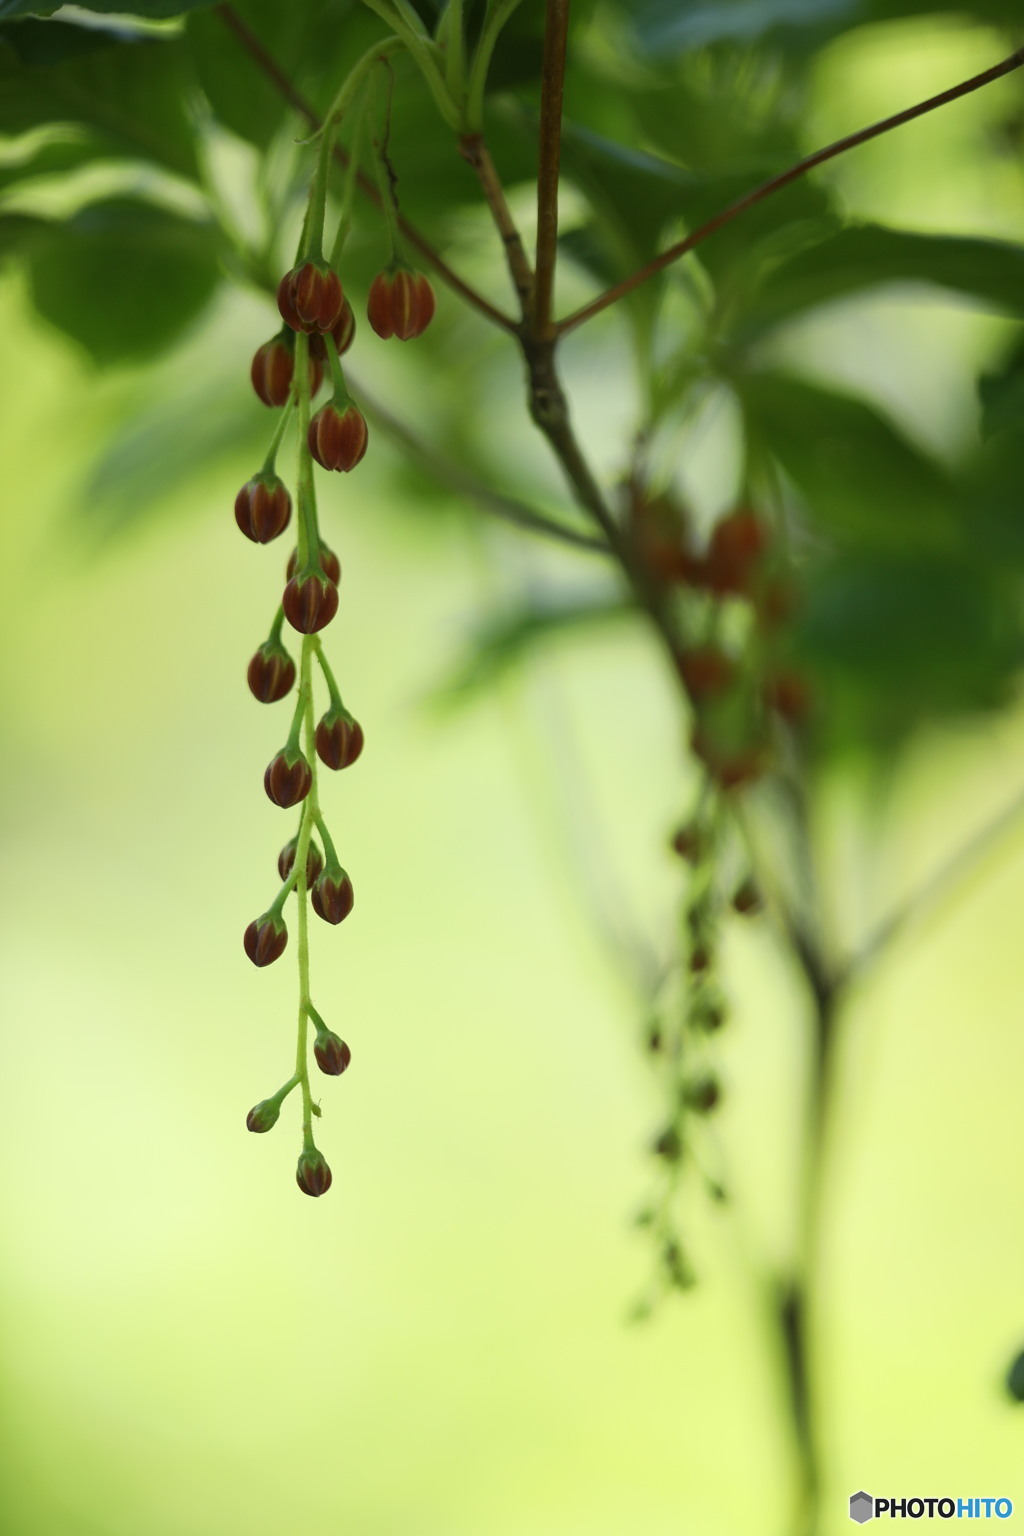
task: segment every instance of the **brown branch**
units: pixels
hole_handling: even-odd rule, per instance
[[[541,87],[537,200],[538,214],[536,256],[536,276],[533,311],[533,332],[538,337],[547,337],[552,331],[551,315],[557,244],[561,125],[570,0],[547,0]]]
[[[274,84],[284,100],[305,118],[314,130],[320,129],[321,120],[313,107],[230,3],[225,1],[216,7],[222,20],[258,66]],[[399,226],[406,239],[432,267],[445,284],[493,323],[507,331],[514,331],[517,323],[498,309],[454,272],[421,233],[403,217],[399,216]],[[381,207],[380,192],[371,179],[360,170],[356,175],[359,188],[376,206]],[[343,166],[347,166],[349,157],[340,147],[334,149],[335,159]]]
[[[534,287],[534,275],[520,235],[514,220],[500,179],[482,134],[475,133],[462,136],[459,141],[460,153],[476,174],[491,212],[493,220],[502,241],[510,276],[519,300],[521,313],[525,320],[529,311]]]
[[[605,309],[690,251],[748,209],[832,158],[999,79],[1024,65],[1024,47],[997,65],[939,94],[824,147],[756,187],[720,212],[685,238],[560,322],[557,329],[559,335],[564,335]]]

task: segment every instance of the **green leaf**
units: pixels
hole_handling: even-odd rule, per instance
[[[130,15],[149,20],[160,20],[180,15],[198,8],[215,4],[217,0],[77,0],[78,9],[101,14]],[[0,0],[0,20],[22,16],[50,16],[63,4],[63,0]]]
[[[743,335],[759,334],[803,311],[883,284],[910,283],[938,286],[970,297],[986,309],[1024,316],[1024,246],[1005,241],[969,237],[926,235],[867,225],[847,228],[777,264],[750,295],[740,326]]]
[[[807,584],[804,608],[796,624],[795,651],[798,666],[816,682],[820,694],[828,699],[831,732],[852,745],[892,745],[929,717],[989,708],[1005,702],[1006,691],[1022,657],[1018,596],[998,575],[957,555],[851,554],[817,569]]]
[[[630,17],[635,38],[642,51],[654,58],[683,53],[722,42],[749,44],[769,34],[809,28],[831,33],[856,22],[862,8],[859,0],[639,0],[630,7]]]
[[[108,28],[76,26],[68,23],[24,21],[0,28],[0,94],[5,132],[14,134],[52,123],[74,123],[92,131],[108,152],[148,159],[190,179],[196,175],[195,151],[185,105],[190,85],[190,72],[179,38],[147,37]]]
[[[50,16],[62,4],[64,0],[0,0],[0,20],[5,20],[26,16]]]
[[[128,199],[111,199],[85,206],[70,221],[39,226],[26,244],[30,285],[35,305],[43,317],[80,343],[101,366],[151,356],[174,342],[205,306],[219,281],[219,234],[212,225],[199,223],[150,204]]]
[[[984,437],[988,438],[1008,429],[1024,429],[1024,339],[1022,339],[999,370],[983,375],[978,382],[978,392],[982,410],[981,429]]]
[[[515,668],[539,645],[558,635],[590,631],[634,614],[636,610],[630,603],[614,594],[600,593],[531,605],[488,620],[481,626],[451,676],[438,691],[438,701],[447,704],[468,702]]]
[[[946,472],[926,453],[912,443],[882,412],[867,402],[781,373],[762,372],[741,379],[738,388],[752,442],[771,453],[801,492],[811,521],[843,541],[887,548],[934,550],[956,547],[960,536],[954,491]]]

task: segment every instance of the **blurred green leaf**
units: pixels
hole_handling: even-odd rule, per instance
[[[939,464],[902,434],[877,408],[862,400],[778,372],[762,372],[743,378],[738,387],[751,441],[771,453],[803,494],[811,521],[844,541],[893,548],[919,550],[950,548],[958,542],[958,526],[952,482]]]
[[[83,136],[75,138],[55,139],[36,146],[30,154],[0,163],[0,192],[24,182],[44,177],[64,174],[98,162],[105,157],[95,140]]]
[[[814,28],[826,31],[836,31],[857,21],[861,9],[860,0],[638,0],[628,8],[635,40],[643,52],[654,58],[686,52],[722,42],[751,43],[771,33],[793,29]]]
[[[767,40],[777,44],[800,47],[815,46],[852,27],[936,12],[973,13],[984,21],[1011,24],[1020,19],[1017,0],[875,0],[632,0],[627,12],[638,49],[653,59],[722,44],[745,46]]]
[[[130,199],[110,199],[85,206],[68,222],[40,223],[25,246],[32,296],[41,315],[82,345],[100,365],[155,355],[175,340],[206,305],[218,282],[220,237],[214,226],[182,217],[158,206]]]
[[[0,21],[24,16],[47,17],[53,14],[63,2],[63,0],[0,0]]]
[[[884,284],[917,283],[942,287],[968,296],[990,309],[1024,316],[1024,247],[1010,242],[968,237],[926,235],[868,225],[844,229],[801,250],[771,269],[745,302],[740,327],[743,335],[758,334],[810,308]]]
[[[94,13],[129,15],[149,20],[160,20],[170,18],[198,8],[215,4],[217,0],[75,0],[79,9]],[[0,19],[24,16],[50,16],[63,4],[63,0],[0,0]]]
[[[353,0],[320,0],[302,5],[282,4],[280,0],[240,0],[234,7],[240,18],[292,83],[322,111],[327,105],[321,85],[326,74],[332,94],[357,56],[382,32],[381,22]],[[297,114],[221,16],[212,10],[197,10],[188,17],[184,40],[202,87],[218,119],[239,136],[264,149],[285,120]]]
[[[1024,415],[1023,411],[1012,425],[1007,423],[986,442],[966,471],[961,491],[964,522],[969,534],[970,548],[976,557],[985,559],[993,566],[1016,572],[1024,571]]]
[[[804,609],[797,623],[796,657],[829,702],[830,729],[847,744],[891,745],[931,716],[995,707],[1005,701],[1006,690],[1023,655],[1017,594],[997,575],[958,556],[891,554],[850,554],[819,567],[807,584]]]
[[[983,436],[987,438],[1007,429],[1024,429],[1024,339],[1022,339],[999,369],[982,375],[978,382],[978,392],[982,410],[981,428]]]
[[[254,469],[262,460],[271,432],[270,413],[257,403],[253,394],[239,387],[238,369],[225,367],[192,379],[169,398],[165,388],[119,424],[101,450],[82,489],[80,512],[95,533],[108,536],[172,504],[181,510],[186,489],[225,460],[234,460],[249,451]],[[179,368],[182,360],[175,358],[173,367]]]
[[[185,106],[190,85],[188,65],[179,39],[147,37],[108,28],[76,26],[68,23],[24,21],[0,28],[0,100],[3,104],[3,128],[8,133],[19,133],[51,123],[75,123],[92,130],[109,151],[148,159],[191,179],[196,173],[194,144]]]
[[[487,619],[479,628],[452,674],[437,690],[437,702],[449,705],[469,702],[522,662],[535,647],[555,636],[590,631],[634,614],[636,610],[630,603],[613,593],[601,593],[548,601]]]

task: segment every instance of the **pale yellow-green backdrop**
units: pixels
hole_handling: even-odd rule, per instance
[[[392,451],[324,492],[324,528],[345,566],[341,614],[325,638],[368,741],[358,767],[324,785],[325,803],[358,894],[352,921],[312,932],[315,998],[354,1052],[344,1080],[320,1079],[332,1191],[316,1203],[297,1193],[295,1103],[268,1137],[246,1135],[244,1113],[290,1073],[295,948],[266,973],[245,961],[240,933],[275,891],[274,858],[293,822],[266,801],[260,777],[286,726],[247,695],[243,671],[273,604],[280,557],[239,539],[230,500],[255,461],[255,437],[161,500],[161,473],[190,447],[190,420],[133,467],[145,507],[124,533],[100,538],[109,491],[88,486],[105,444],[158,388],[172,413],[202,372],[239,375],[271,317],[254,299],[232,301],[161,375],[100,379],[30,316],[17,280],[0,291],[0,454],[4,531],[0,579],[2,1155],[0,1529],[15,1536],[770,1536],[784,1528],[791,1464],[775,1346],[765,1328],[767,1275],[788,1253],[805,1011],[763,924],[729,937],[725,971],[736,1014],[720,1045],[726,1099],[703,1152],[734,1197],[711,1213],[695,1198],[688,1219],[701,1285],[640,1327],[625,1321],[651,1267],[644,1237],[629,1224],[653,1177],[645,1150],[659,1114],[635,1001],[588,922],[586,893],[666,943],[679,879],[663,841],[688,792],[657,657],[642,635],[620,630],[557,654],[473,709],[441,718],[427,702],[496,589],[543,557],[396,490]],[[847,1016],[818,1337],[828,1469],[826,1533],[844,1531],[848,1493],[1011,1496],[1024,1519],[1024,1418],[1001,1395],[1003,1369],[1024,1340],[1024,975],[1024,828],[880,968]],[[831,881],[855,933],[1024,784],[1024,715],[923,743],[903,774],[883,846],[856,784],[834,785],[822,826]],[[872,390],[929,442],[955,445],[975,421],[967,371],[1005,340],[1005,326],[929,296],[889,294],[816,316],[792,347],[802,365]],[[1024,181],[985,141],[1003,106],[997,86],[863,150],[835,169],[850,210],[913,227],[1024,236]],[[820,60],[808,148],[951,83],[1006,52],[999,36],[928,23],[850,36]],[[584,437],[612,473],[630,405],[602,391],[597,361],[618,345],[614,316],[568,349]],[[519,420],[517,366],[481,360],[496,421]],[[882,874],[872,896],[859,889],[870,844]],[[713,451],[693,480],[716,493]],[[507,456],[535,451],[516,425]]]

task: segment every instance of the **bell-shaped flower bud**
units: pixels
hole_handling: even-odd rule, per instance
[[[331,1171],[323,1155],[315,1148],[304,1149],[297,1162],[296,1178],[299,1188],[310,1197],[319,1197],[330,1188],[332,1181]]]
[[[246,953],[255,966],[263,967],[277,960],[283,952],[287,943],[287,930],[283,920],[277,913],[269,912],[251,922],[246,929],[243,942]]]
[[[393,266],[380,273],[372,282],[368,297],[367,314],[371,326],[378,336],[388,339],[394,336],[402,340],[414,339],[424,332],[435,313],[435,297],[433,289],[426,276],[403,266]]]
[[[338,606],[338,591],[334,581],[308,569],[289,580],[284,591],[282,602],[285,614],[292,627],[302,634],[314,633],[325,627],[335,616]]]
[[[342,472],[351,471],[362,459],[367,448],[368,434],[365,419],[357,407],[351,403],[339,410],[332,402],[319,409],[310,422],[307,437],[309,450],[315,460],[325,469]]]
[[[260,647],[249,662],[247,673],[248,686],[255,698],[264,703],[277,702],[289,693],[295,682],[296,670],[294,662],[282,645],[272,640],[267,640]]]
[[[317,754],[325,765],[335,771],[349,766],[357,760],[363,750],[364,736],[361,726],[344,710],[333,708],[325,713],[317,726],[315,739]]]
[[[314,1056],[321,1071],[328,1075],[336,1076],[342,1074],[350,1064],[351,1058],[350,1047],[338,1036],[330,1030],[318,1030],[314,1046]]]
[[[255,393],[267,407],[280,407],[286,404],[290,395],[294,371],[294,337],[290,331],[284,331],[259,347],[252,360],[251,379]],[[317,393],[323,381],[323,358],[311,352],[309,365],[311,397]]]
[[[265,770],[264,785],[268,797],[277,805],[283,808],[289,808],[301,802],[309,792],[312,784],[312,774],[309,764],[300,750],[285,747],[271,761]]]
[[[312,889],[311,898],[313,909],[323,920],[335,925],[341,923],[352,911],[354,904],[354,892],[351,880],[345,872],[336,868],[327,870],[321,874]]]
[[[236,523],[245,536],[255,542],[266,544],[282,533],[291,518],[292,502],[286,487],[276,474],[261,472],[246,483],[237,494],[234,507]]]
[[[344,299],[341,283],[337,273],[323,262],[306,261],[284,275],[279,285],[277,295],[278,307],[283,319],[293,330],[310,333],[331,331],[341,317]]]
[[[311,888],[323,868],[323,859],[320,851],[315,842],[311,840],[308,847],[306,862],[306,881],[307,889]],[[297,850],[298,838],[294,836],[281,850],[278,859],[278,870],[282,881],[287,881],[293,869]]]
[[[248,1131],[256,1133],[264,1133],[268,1131],[276,1124],[280,1114],[280,1100],[272,1098],[260,1102],[249,1111],[246,1120]]]

